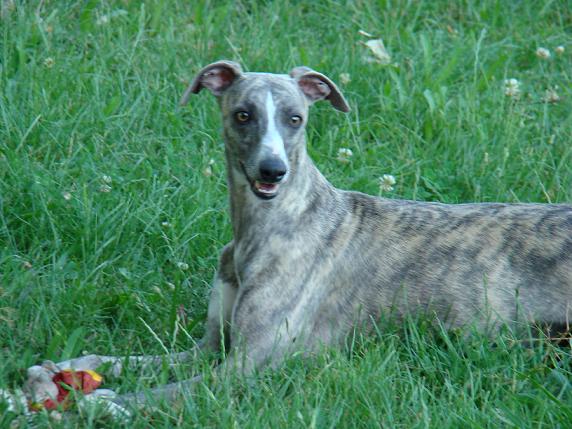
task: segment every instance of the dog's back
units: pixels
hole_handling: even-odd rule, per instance
[[[327,249],[336,260],[330,281],[333,290],[345,289],[342,295],[348,298],[343,308],[361,305],[369,317],[392,307],[398,314],[423,309],[437,314],[441,320],[453,326],[476,322],[525,320],[543,323],[565,324],[572,309],[572,207],[567,205],[525,204],[468,204],[452,205],[377,198],[354,192],[340,192],[346,214],[342,216],[327,238]]]

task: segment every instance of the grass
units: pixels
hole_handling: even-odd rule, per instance
[[[177,101],[195,72],[220,57],[240,61],[247,70],[283,72],[303,63],[340,81],[340,73],[349,73],[351,81],[341,86],[354,111],[345,117],[324,105],[314,106],[308,131],[310,155],[335,186],[380,195],[378,177],[387,173],[397,177],[395,190],[383,196],[455,203],[473,201],[572,202],[572,56],[572,9],[567,1],[333,1],[75,1],[3,2],[0,26],[0,389],[22,386],[26,368],[44,359],[60,360],[83,353],[134,354],[186,349],[201,335],[211,281],[221,247],[231,239],[219,118],[214,99],[204,94],[192,99],[189,108],[177,108]],[[470,337],[445,332],[414,318],[405,327],[382,323],[374,339],[360,339],[347,351],[328,350],[308,361],[294,357],[277,371],[263,373],[254,380],[207,381],[179,407],[166,406],[136,415],[132,427],[384,427],[388,428],[499,427],[569,428],[572,417],[570,350],[541,340],[529,348],[508,332],[492,340],[476,334]],[[384,66],[366,62],[361,29],[383,38],[395,64]],[[59,424],[39,414],[38,425],[56,427],[106,427],[120,424],[93,416],[73,415]],[[131,372],[121,379],[109,379],[107,386],[123,392],[165,381],[169,374],[161,372],[140,380]],[[505,96],[503,81],[509,77],[522,81],[520,100]],[[196,372],[211,373],[207,361],[194,362],[179,379]],[[0,427],[17,426],[20,421],[0,408]],[[354,154],[349,165],[336,161],[338,148],[350,148]],[[551,104],[544,101],[547,89],[556,89],[562,100]],[[552,50],[550,59],[539,59],[534,52],[539,45]],[[558,44],[566,48],[562,56],[554,53]],[[212,158],[212,176],[203,174]]]

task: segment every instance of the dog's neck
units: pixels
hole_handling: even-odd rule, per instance
[[[274,231],[278,231],[282,228],[294,228],[296,224],[303,221],[304,213],[315,204],[316,198],[325,199],[335,193],[335,189],[319,171],[307,153],[305,141],[297,145],[297,149],[289,155],[290,169],[290,174],[287,181],[281,185],[279,193],[273,200],[263,200],[254,195],[247,180],[238,166],[234,166],[227,151],[227,171],[231,220],[235,243],[239,242],[246,237],[250,238],[254,236],[264,238],[265,234]]]

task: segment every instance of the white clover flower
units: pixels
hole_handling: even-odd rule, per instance
[[[54,58],[50,57],[48,57],[44,59],[43,64],[46,68],[51,68],[54,66],[55,62]]]
[[[107,184],[110,185],[112,183],[112,179],[111,177],[107,175],[103,175],[102,177],[102,181]]]
[[[537,57],[538,57],[542,59],[547,59],[551,57],[551,54],[549,50],[543,47],[539,47],[538,49],[537,47],[536,53]]]
[[[101,15],[96,21],[96,25],[104,25],[110,22],[108,21],[110,20],[108,15]]]
[[[562,55],[563,54],[565,50],[564,46],[560,45],[555,48],[555,52],[559,55]]]
[[[556,89],[547,89],[543,98],[543,101],[549,103],[555,103],[560,102],[561,98],[556,91]]]
[[[189,265],[187,263],[183,262],[178,262],[177,265],[178,268],[182,270],[187,270],[189,269]]]
[[[512,87],[516,87],[520,86],[520,82],[518,80],[514,78],[509,78],[511,79],[506,79],[504,82],[506,87],[507,86]]]
[[[72,198],[72,194],[69,192],[63,192],[62,195],[63,198],[67,201],[71,200]]]
[[[349,73],[341,73],[339,77],[340,77],[340,82],[344,85],[346,85],[351,82],[351,78]]]
[[[104,184],[99,188],[99,192],[103,193],[107,193],[111,192],[112,189],[110,185]]]
[[[380,190],[385,192],[389,192],[393,190],[393,185],[397,184],[394,175],[384,174],[383,176],[379,178],[379,182]]]
[[[337,160],[342,163],[349,163],[352,156],[353,156],[353,152],[348,148],[339,148],[338,153]]]
[[[521,94],[520,86],[520,82],[516,79],[512,78],[504,80],[504,94],[508,97],[515,98],[519,98]]]
[[[97,18],[96,23],[99,26],[107,24],[113,19],[120,16],[128,15],[127,11],[122,9],[118,9],[106,15],[102,15]]]
[[[213,175],[213,171],[212,167],[215,163],[215,160],[211,158],[212,159],[209,159],[207,166],[204,168],[202,172],[205,177],[209,177]]]

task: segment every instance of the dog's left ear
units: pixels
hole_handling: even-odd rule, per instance
[[[288,75],[297,81],[298,85],[307,98],[312,103],[324,99],[329,100],[333,107],[343,112],[349,112],[350,108],[346,100],[337,87],[328,77],[305,66],[293,68]]]

